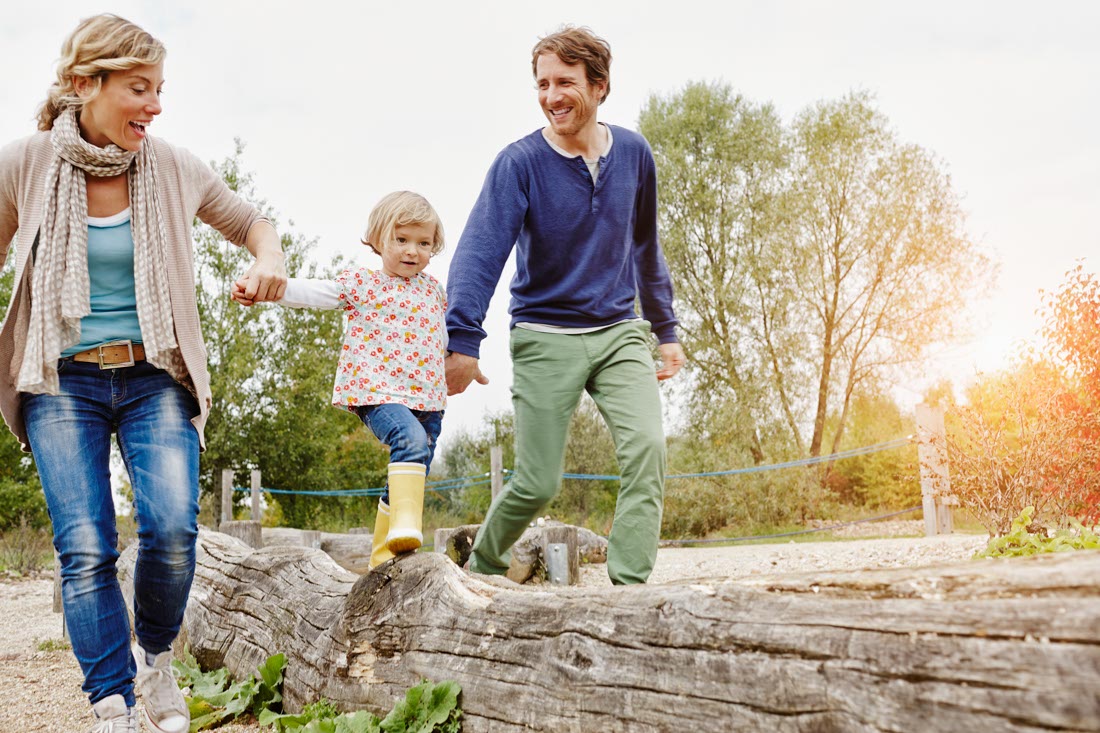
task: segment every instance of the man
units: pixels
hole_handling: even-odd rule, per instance
[[[597,122],[597,108],[609,95],[610,45],[584,28],[567,27],[538,42],[531,55],[539,102],[549,125],[506,147],[493,162],[455,253],[449,273],[447,323],[450,353],[445,361],[449,394],[461,394],[472,381],[487,383],[478,366],[483,318],[512,246],[517,246],[517,271],[511,285],[511,349],[514,370],[513,397],[516,426],[514,477],[491,505],[473,548],[470,570],[501,575],[508,569],[511,547],[531,521],[559,490],[569,423],[584,390],[593,396],[614,438],[622,478],[608,550],[608,572],[613,584],[645,583],[655,562],[662,513],[665,448],[657,381],[675,376],[685,359],[676,337],[670,278],[658,241],[655,163],[646,140],[633,131]],[[657,336],[663,366],[655,370],[648,331]],[[634,314],[635,297],[640,298],[644,321]]]

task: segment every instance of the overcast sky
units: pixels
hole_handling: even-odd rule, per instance
[[[1002,265],[997,288],[988,300],[970,309],[977,336],[927,363],[928,379],[943,375],[959,382],[1003,365],[1020,340],[1034,337],[1040,288],[1054,289],[1079,257],[1095,272],[1100,258],[1100,134],[1100,4],[1083,2],[941,2],[593,2],[575,4],[503,2],[236,2],[232,0],[92,3],[58,1],[9,3],[0,32],[0,143],[27,135],[52,77],[62,40],[81,18],[107,10],[136,21],[166,43],[164,112],[150,131],[209,161],[231,154],[234,136],[246,142],[244,162],[286,228],[318,239],[317,259],[341,252],[373,267],[379,262],[357,243],[373,203],[390,190],[406,188],[426,194],[443,217],[449,246],[428,268],[442,280],[488,166],[501,147],[543,125],[530,72],[530,47],[564,22],[587,25],[612,43],[612,93],[599,112],[601,120],[633,128],[649,95],[673,93],[690,81],[725,81],[754,101],[772,101],[787,122],[806,105],[859,89],[871,91],[902,139],[934,152],[949,172],[968,216],[967,232]],[[508,407],[511,376],[507,354],[506,276],[494,299],[481,366],[493,383],[451,400],[442,439],[479,422],[484,410]],[[919,400],[922,382],[898,392],[906,409]]]

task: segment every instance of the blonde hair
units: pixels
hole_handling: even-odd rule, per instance
[[[587,82],[592,86],[600,82],[605,82],[604,92],[598,104],[603,103],[609,95],[611,87],[610,79],[611,51],[609,42],[595,35],[589,28],[565,25],[561,27],[558,31],[539,40],[532,50],[532,70],[537,79],[537,64],[539,56],[546,54],[555,54],[564,64],[571,65],[584,64]]]
[[[398,191],[389,194],[379,201],[369,215],[367,231],[362,243],[372,248],[376,253],[381,254],[383,243],[394,239],[396,227],[413,224],[432,224],[435,230],[432,251],[433,257],[444,249],[444,234],[441,221],[437,213],[425,197],[410,191]]]
[[[134,23],[112,14],[101,14],[83,20],[63,43],[56,73],[56,80],[50,87],[47,98],[38,112],[38,129],[44,131],[52,129],[54,121],[65,108],[71,106],[79,107],[98,94],[106,77],[110,72],[129,69],[142,65],[153,65],[163,62],[167,51],[160,41]],[[93,79],[94,85],[91,96],[84,100],[77,95],[74,86],[74,77],[87,77]]]

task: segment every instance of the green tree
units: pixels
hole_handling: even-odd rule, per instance
[[[685,351],[696,381],[696,391],[705,409],[715,391],[727,396],[733,428],[757,464],[764,460],[760,429],[779,408],[794,424],[796,407],[791,404],[791,362],[799,345],[786,343],[797,330],[777,324],[787,319],[790,291],[774,277],[782,271],[772,260],[780,249],[774,241],[782,225],[781,196],[788,155],[779,118],[771,105],[755,105],[734,93],[728,85],[692,83],[679,93],[666,97],[652,96],[639,117],[639,129],[653,147],[660,182],[659,221],[662,244],[673,277]],[[778,368],[775,392],[767,389],[767,373]]]
[[[826,475],[826,484],[842,504],[878,511],[898,510],[919,505],[921,500],[921,492],[918,477],[918,460],[916,444],[832,462]],[[849,414],[849,426],[839,450],[848,450],[890,441],[917,432],[913,417],[903,413],[896,403],[884,390],[865,389],[852,399]]]
[[[466,429],[460,431],[450,439],[447,449],[432,462],[440,467],[438,471],[433,471],[433,476],[443,476],[456,478],[474,477],[461,488],[451,489],[441,495],[447,503],[449,511],[468,523],[478,523],[482,521],[491,503],[491,485],[484,481],[491,469],[491,447],[500,445],[502,452],[502,465],[506,470],[514,467],[514,414],[510,411],[495,412],[486,413],[478,427],[472,430]]]
[[[723,84],[691,84],[669,97],[653,97],[642,111],[638,126],[652,144],[662,186],[660,226],[674,280],[697,396],[692,402],[702,416],[719,403],[755,462],[793,454],[815,456],[840,449],[855,398],[918,364],[930,346],[954,337],[966,298],[991,279],[991,263],[966,239],[958,199],[942,166],[921,147],[901,142],[868,94],[858,93],[809,107],[785,128],[769,105],[753,105]]]
[[[34,528],[44,527],[49,522],[46,506],[39,479],[30,455],[22,452],[18,441],[10,431],[0,427],[0,532],[20,526],[21,519]],[[8,260],[0,275],[0,312],[5,312],[13,294],[15,253],[14,249],[9,252]]]
[[[920,362],[930,346],[958,336],[961,312],[973,290],[989,282],[992,272],[990,261],[966,238],[958,198],[942,165],[919,146],[902,142],[867,93],[853,93],[837,101],[818,103],[797,116],[792,128],[793,167],[792,193],[797,267],[790,274],[800,294],[801,313],[811,331],[815,393],[810,454],[819,456],[826,438],[826,422],[832,408],[838,412],[831,448],[834,453],[842,441],[853,397],[861,385],[876,383]]]

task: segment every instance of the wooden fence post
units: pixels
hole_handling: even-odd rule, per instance
[[[548,581],[556,585],[576,585],[579,581],[579,565],[578,530],[576,526],[563,525],[542,527],[539,541],[543,563],[547,570]],[[552,559],[552,549],[559,549],[563,554]]]
[[[251,470],[251,519],[254,521],[262,522],[261,494],[261,470]]]
[[[950,493],[950,487],[944,418],[944,409],[921,403],[916,406],[918,433],[918,453],[920,469],[922,498],[926,535],[949,534],[953,531],[951,507],[955,502]]]
[[[502,447],[498,445],[491,446],[490,454],[491,458],[491,497],[494,501],[503,487],[503,470]]]
[[[222,469],[221,493],[221,522],[233,521],[233,482],[234,474],[231,469]]]

